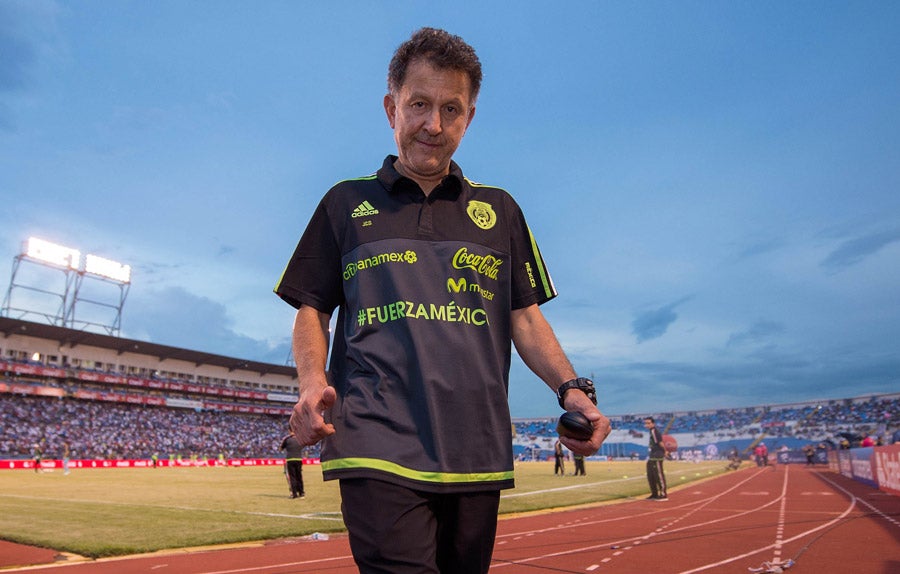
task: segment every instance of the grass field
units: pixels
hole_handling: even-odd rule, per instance
[[[21,470],[0,471],[0,539],[40,546],[90,557],[99,557],[148,552],[166,549],[252,541],[343,531],[337,482],[323,482],[319,466],[304,466],[305,499],[288,499],[288,488],[280,467],[117,469],[77,469],[65,477],[61,471],[37,473]],[[519,463],[516,468],[517,488],[502,493],[501,514],[597,503],[647,495],[644,462],[587,462],[586,466],[587,476],[553,476],[553,462]],[[725,462],[698,463],[666,462],[666,472],[670,488],[725,472]]]

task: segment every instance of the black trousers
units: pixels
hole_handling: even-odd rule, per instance
[[[563,475],[565,474],[564,467],[564,458],[561,456],[555,456],[555,460],[554,475],[558,474]]]
[[[302,473],[302,460],[291,460],[286,461],[286,469],[290,490],[292,496],[301,496],[305,494]]]
[[[367,479],[342,479],[340,483],[343,519],[348,530],[352,553],[361,574],[486,574],[490,566],[496,532],[500,491],[442,494],[420,491],[377,480]]]
[[[663,459],[648,459],[647,464],[647,477],[652,496],[657,497],[667,497],[667,487],[666,480],[663,468]]]

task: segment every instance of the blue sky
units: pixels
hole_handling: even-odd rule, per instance
[[[285,362],[293,311],[270,292],[320,196],[337,180],[372,173],[395,147],[382,107],[387,64],[395,47],[421,25],[443,27],[466,38],[479,52],[485,74],[477,115],[456,156],[467,177],[507,188],[522,205],[561,295],[543,309],[580,374],[596,377],[603,411],[620,414],[757,405],[900,391],[900,33],[900,4],[893,2],[459,2],[439,7],[423,2],[168,2],[70,2],[0,0],[0,282],[5,291],[20,244],[31,235],[133,265],[133,279],[123,312],[122,336],[256,360]],[[559,411],[550,392],[516,358],[511,375],[510,404],[514,416],[553,416]]]

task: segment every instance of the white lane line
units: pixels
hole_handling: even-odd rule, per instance
[[[856,497],[839,486],[835,484],[834,485],[848,495],[849,501],[847,508],[839,516],[828,522],[800,533],[788,539],[782,541],[782,544],[790,543],[804,538],[826,528],[830,528],[833,525],[845,519],[848,514],[855,508],[857,499]],[[761,553],[775,548],[775,543],[754,549],[740,555],[733,556],[724,560],[714,563],[707,564],[693,569],[680,572],[679,574],[690,574],[717,567]]]

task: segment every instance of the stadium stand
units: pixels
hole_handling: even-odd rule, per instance
[[[615,458],[646,457],[647,446],[642,421],[645,416],[653,416],[669,434],[675,437],[679,445],[679,456],[726,459],[729,451],[736,448],[746,458],[757,443],[765,441],[771,454],[782,448],[796,450],[810,444],[823,449],[858,447],[864,437],[869,436],[878,443],[889,444],[894,433],[900,426],[900,393],[870,396],[803,403],[756,406],[706,411],[692,411],[661,413],[647,413],[610,417],[614,429],[601,450],[601,455]],[[521,419],[516,421],[515,453],[522,460],[550,458],[555,437],[556,419]]]
[[[0,458],[29,458],[36,444],[41,445],[45,458],[60,456],[64,440],[69,443],[72,457],[98,459],[169,457],[248,458],[280,456],[278,448],[286,429],[291,406],[296,399],[295,371],[292,367],[250,361],[7,318],[0,318],[0,410],[4,423],[0,429]]]
[[[0,317],[0,417],[0,459],[29,459],[35,444],[41,445],[45,458],[61,457],[63,442],[68,442],[72,458],[103,460],[184,457],[203,459],[281,457],[279,447],[297,391],[293,367],[261,363]],[[773,453],[782,448],[799,449],[811,443],[822,448],[854,447],[867,435],[887,444],[900,426],[900,393],[803,403],[693,411],[610,416],[614,429],[599,455],[610,458],[645,458],[648,444],[641,420],[651,414],[679,444],[678,458],[725,458],[733,448],[746,455],[762,440]],[[557,436],[555,417],[515,420],[514,452],[520,460],[550,459]]]

